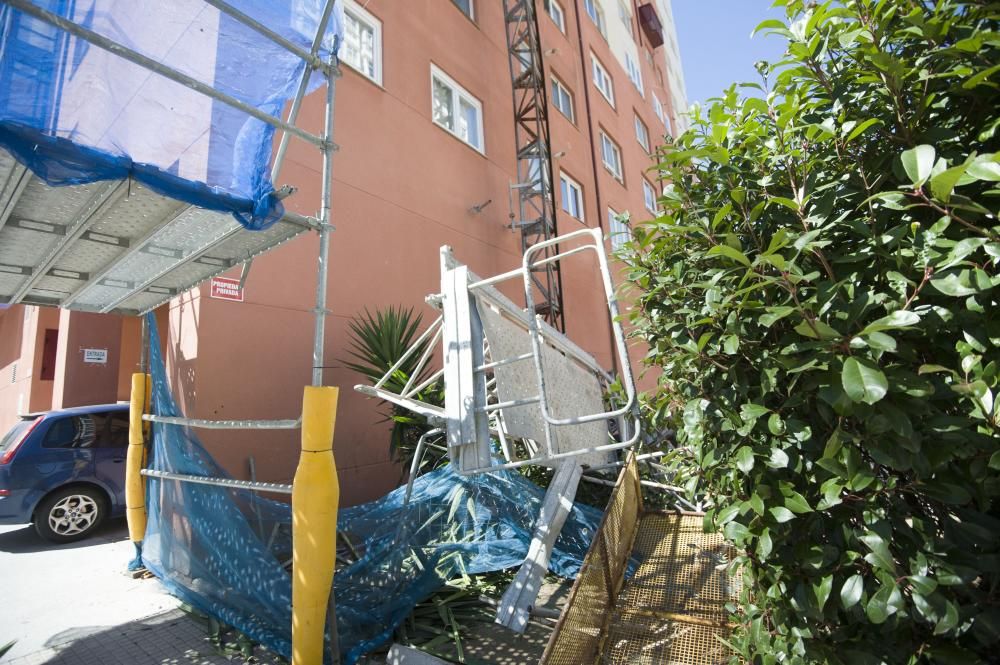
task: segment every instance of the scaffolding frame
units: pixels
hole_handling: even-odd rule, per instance
[[[0,151],[0,231],[9,250],[0,261],[0,302],[56,306],[81,311],[132,315],[145,313],[185,291],[307,231],[316,231],[322,236],[330,231],[329,220],[286,211],[273,228],[257,233],[246,232],[228,213],[212,211],[162,196],[129,179],[91,183],[73,188],[49,187],[5,151]],[[278,176],[291,135],[326,153],[338,149],[329,132],[314,134],[296,125],[298,112],[311,75],[317,71],[330,81],[339,76],[339,62],[324,63],[318,55],[324,34],[315,35],[309,52],[221,0],[204,0],[207,4],[301,59],[304,71],[287,119],[270,115],[230,95],[64,17],[37,6],[29,0],[1,0],[8,7],[173,82],[277,129],[282,139],[273,163],[272,180]],[[33,220],[28,204],[22,205],[33,192],[34,198],[80,207],[78,213],[65,219]],[[136,208],[157,218],[124,225],[117,220],[139,216]],[[270,193],[273,199],[282,200],[296,191],[286,185]],[[325,28],[334,9],[325,5],[320,23]],[[183,229],[185,243],[168,242],[176,230]],[[136,271],[136,264],[148,258],[146,270]]]
[[[313,333],[311,386],[322,387],[329,263],[333,154],[339,149],[334,140],[336,82],[341,75],[339,63],[334,54],[327,63],[318,56],[338,0],[325,0],[322,14],[309,51],[304,50],[261,23],[221,0],[208,0],[204,2],[298,57],[304,66],[297,90],[285,119],[268,114],[215,88],[70,20],[35,5],[28,0],[1,0],[4,4],[143,68],[274,127],[282,134],[272,168],[272,179],[280,173],[290,136],[317,147],[322,157],[322,177],[320,209],[317,219],[288,213],[281,221],[319,233],[319,245]],[[124,181],[107,183],[86,215],[76,222],[55,249],[47,255],[42,267],[17,266],[28,278],[9,301],[20,302],[29,291],[33,282],[50,271],[58,258],[68,250],[72,242],[85,236],[92,220],[125,193]],[[298,429],[302,427],[302,418],[291,420],[216,420],[157,416],[143,413],[141,419],[146,422],[205,429],[255,430]],[[196,206],[179,203],[152,229],[96,275],[87,275],[84,284],[60,302],[49,303],[73,309],[80,295],[141,248],[157,233]],[[310,79],[314,72],[322,73],[326,81],[324,125],[322,134],[313,134],[295,125]],[[188,483],[265,492],[291,493],[291,486],[204,476],[196,476],[142,469],[142,476]],[[0,230],[4,226],[32,176],[25,166],[15,165],[7,186],[12,195],[0,213]],[[204,258],[215,247],[237,235],[256,232],[237,227],[225,232],[197,251],[181,257],[173,269]],[[339,662],[334,593],[331,586],[327,619],[331,656],[334,663]],[[163,274],[159,272],[156,277],[131,286],[124,295],[101,308],[101,313],[111,312],[134,295],[146,289]],[[238,264],[226,265],[195,283],[192,287]],[[272,195],[280,199],[295,191],[284,186]]]
[[[277,176],[283,163],[289,138],[293,136],[315,146],[323,154],[321,204],[318,218],[287,213],[288,221],[305,229],[317,231],[320,239],[313,348],[312,386],[322,385],[322,351],[324,343],[329,252],[329,237],[333,227],[330,220],[331,200],[332,158],[338,147],[333,139],[336,81],[341,75],[338,61],[322,62],[319,52],[337,0],[327,0],[310,51],[306,51],[237,9],[220,0],[202,0],[208,4],[300,58],[305,66],[287,118],[275,117],[162,63],[156,61],[118,42],[25,0],[1,0],[4,4],[57,28],[104,50],[270,125],[282,133],[272,169],[272,177]],[[313,134],[295,125],[311,76],[315,70],[323,74],[327,82],[326,108],[323,133]],[[125,194],[121,181],[109,184],[88,217],[73,230],[76,238],[86,235],[86,221],[97,217],[102,206]],[[233,235],[254,232],[238,227],[211,242],[173,267],[201,259],[216,246]],[[185,418],[187,426],[238,429],[257,429],[256,421],[220,421],[218,426],[207,425],[211,422]],[[103,276],[97,273],[67,298],[55,304],[71,310],[80,293]],[[196,206],[180,203],[177,209],[155,226],[156,230],[169,226],[181,213]],[[23,191],[30,173],[21,165],[15,172],[17,190]],[[149,284],[143,284],[116,301],[103,307],[100,313],[107,313]],[[296,190],[286,186],[273,193],[278,198],[284,198]],[[68,236],[54,254],[65,252],[72,236]],[[144,238],[115,263],[132,254],[148,238]],[[44,268],[49,269],[56,260],[50,254]],[[3,214],[10,215],[14,205],[9,203]],[[40,275],[44,270],[33,270],[31,274]],[[220,273],[237,264],[224,266]],[[20,302],[21,298],[13,298],[10,303]],[[21,295],[29,289],[21,286]]]

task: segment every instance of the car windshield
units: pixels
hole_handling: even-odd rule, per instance
[[[9,446],[16,442],[31,426],[35,419],[25,419],[14,425],[0,440],[0,454]]]

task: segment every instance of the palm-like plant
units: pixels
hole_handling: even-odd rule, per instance
[[[351,358],[343,361],[346,367],[362,374],[373,383],[381,379],[414,343],[420,332],[422,316],[411,308],[390,306],[385,309],[376,309],[374,315],[366,309],[349,323],[350,337],[348,352]],[[390,443],[390,454],[398,462],[407,467],[415,452],[417,441],[430,427],[425,417],[393,404],[387,419],[393,421]],[[383,386],[389,391],[400,393],[417,370],[417,364],[430,343],[425,340],[392,374]],[[444,398],[440,382],[435,382],[414,395],[418,400],[442,406]],[[430,450],[424,465],[437,465],[439,458]],[[426,379],[426,372],[422,372],[413,382],[418,385]]]

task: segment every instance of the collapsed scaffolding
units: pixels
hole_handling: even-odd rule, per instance
[[[149,16],[123,15],[108,1],[56,13],[26,0],[4,0],[5,60],[22,79],[0,99],[0,166],[4,167],[0,227],[0,298],[4,303],[50,305],[97,313],[145,314],[169,299],[309,229],[320,234],[311,387],[306,389],[301,417],[282,420],[208,420],[183,417],[172,402],[156,344],[146,344],[154,376],[134,375],[126,485],[130,534],[145,562],[185,597],[302,663],[339,658],[336,613],[330,588],[334,569],[337,490],[332,450],[336,389],[322,387],[330,224],[336,55],[344,30],[339,1],[328,0],[306,30],[296,16],[281,16],[281,6],[252,0],[207,0],[147,8]],[[189,432],[198,429],[255,430],[302,429],[302,455],[294,486],[229,479]],[[282,202],[295,188],[273,189],[292,135],[317,148],[322,156],[320,209],[316,218],[284,211]],[[484,512],[472,502],[473,532],[491,563],[457,560],[462,571],[514,565],[524,553],[505,559],[496,542],[528,546],[505,532],[499,508]],[[547,275],[541,308],[560,316],[552,241],[527,251],[543,251],[547,259],[530,264],[528,276]],[[315,135],[295,124],[305,93],[326,84],[324,131]],[[208,581],[239,559],[239,551],[219,559],[219,547],[236,542],[260,568],[245,580],[228,575],[213,591]],[[535,29],[520,62],[536,75],[542,71],[533,6],[525,5],[513,20]],[[294,554],[290,597],[267,552],[290,537]],[[256,544],[241,530],[239,493],[248,493],[257,525],[275,524]],[[482,479],[449,481],[451,485],[483,487],[504,478],[481,448],[474,451]],[[193,54],[159,47],[168,35],[207,46],[211,70]],[[261,493],[292,494],[291,535],[282,533],[282,505],[256,496]],[[205,112],[190,130],[176,122],[174,107],[186,101]],[[263,171],[274,130],[282,132],[269,179]],[[580,544],[556,569],[572,574],[584,552]],[[525,490],[493,493],[537,509]],[[407,510],[419,509],[421,490],[406,489]],[[251,61],[258,67],[262,86],[240,75]],[[430,584],[439,584],[450,569],[434,564]],[[233,595],[253,602],[243,607],[220,601]],[[256,592],[278,601],[268,614]],[[153,441],[150,468],[143,468],[150,434]],[[378,605],[369,594],[357,600],[370,608]],[[558,522],[570,519],[569,511],[560,505]],[[526,534],[535,521],[530,515],[520,527]],[[545,562],[558,551],[547,541]],[[595,528],[580,523],[575,533],[586,534]],[[146,335],[158,336],[147,315]],[[291,107],[284,119],[278,115],[288,99]],[[52,41],[39,53],[39,36]],[[350,639],[348,660],[359,655]],[[426,557],[416,557],[417,568],[427,568]],[[552,199],[550,178],[542,200]],[[463,387],[452,383],[450,394],[457,395]],[[542,231],[551,239],[551,218]],[[293,606],[290,621],[280,610]],[[547,150],[547,138],[533,148]],[[394,559],[383,553],[380,566]]]

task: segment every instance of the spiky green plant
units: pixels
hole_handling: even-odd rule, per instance
[[[346,367],[360,373],[373,383],[381,379],[417,340],[421,329],[422,315],[402,306],[390,306],[384,309],[376,309],[373,315],[367,308],[349,323],[350,339],[348,351],[350,358],[343,361]],[[390,439],[390,455],[400,464],[408,466],[414,454],[418,440],[431,427],[425,417],[393,404],[387,417],[393,424]],[[394,372],[384,385],[385,389],[400,393],[417,370],[419,360],[427,349],[429,341],[425,340]],[[432,404],[443,405],[443,388],[438,381],[416,393],[415,399]],[[441,456],[430,448],[421,467],[436,466]],[[421,372],[414,382],[417,386],[427,378],[427,372]]]

